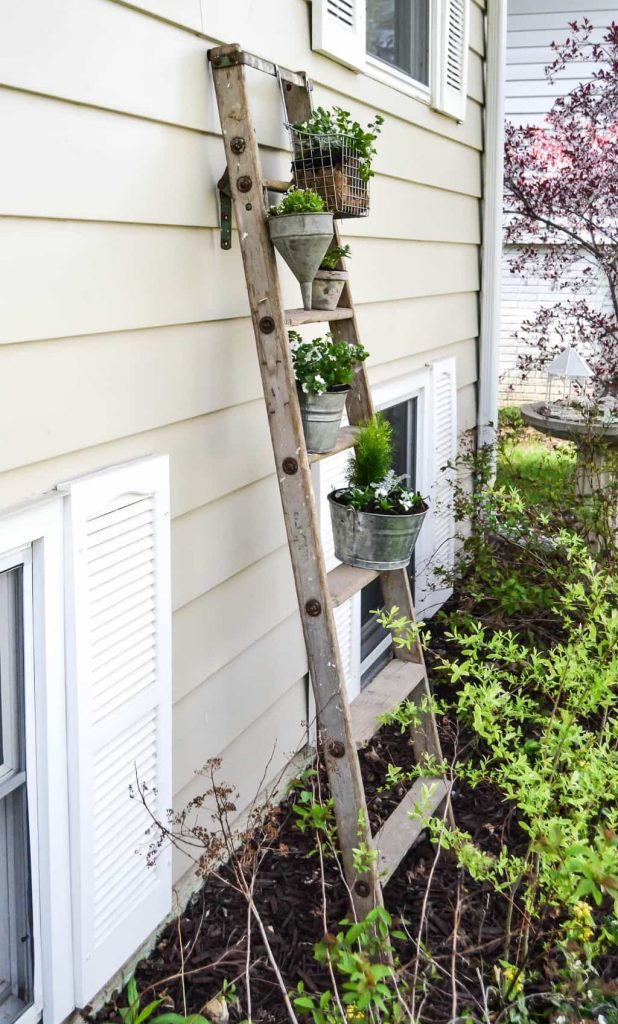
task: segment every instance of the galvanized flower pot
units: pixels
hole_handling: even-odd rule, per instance
[[[332,240],[333,234],[333,213],[320,212],[318,213],[290,214],[271,216],[268,221],[271,240],[300,283],[304,309],[311,310],[311,295],[313,278]]]
[[[297,391],[307,450],[314,453],[325,453],[333,449],[336,443],[340,427],[344,407],[349,388],[343,387],[333,391],[328,391],[320,395],[310,393],[306,395],[299,386]]]
[[[318,270],[314,278],[312,286],[312,309],[329,310],[336,309],[345,283],[349,274],[345,271],[338,271]]]
[[[344,493],[346,489],[338,489],[328,494],[336,558],[349,565],[376,570],[392,570],[406,567],[410,562],[415,545],[428,509],[425,504],[422,510],[408,515],[396,514],[382,514],[358,511],[338,502],[337,497]]]

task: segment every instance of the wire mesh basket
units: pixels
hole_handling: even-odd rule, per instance
[[[339,218],[364,217],[369,213],[369,184],[360,174],[361,163],[355,152],[355,141],[351,136],[343,134],[317,134],[306,132],[288,124],[291,142],[293,184],[300,189],[312,189],[323,199],[326,210]]]

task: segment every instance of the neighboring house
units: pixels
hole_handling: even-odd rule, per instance
[[[353,251],[352,284],[376,402],[395,422],[400,463],[423,492],[440,493],[443,462],[453,453],[456,434],[476,427],[478,411],[479,310],[483,139],[500,127],[483,123],[486,32],[483,0],[366,0],[368,54],[365,45],[365,0],[132,0],[24,0],[3,6],[0,28],[2,298],[0,317],[0,1021],[55,1024],[96,997],[172,910],[172,879],[186,892],[191,865],[164,852],[153,869],[145,864],[147,816],[128,789],[145,782],[155,816],[180,807],[206,787],[195,771],[214,755],[223,758],[222,778],[237,786],[239,810],[306,745],[309,711],[307,668],[236,236],[230,253],[221,250],[216,184],[224,168],[224,152],[206,53],[210,46],[233,41],[269,60],[310,73],[317,103],[343,105],[365,122],[378,110],[384,117],[369,217],[341,225]],[[338,613],[352,695],[373,670],[385,647],[367,616],[377,597],[374,592]],[[266,174],[282,179],[290,170],[276,79],[248,72]],[[417,559],[417,592],[429,611],[439,600],[427,590],[427,559],[436,550],[449,559],[453,523],[434,513]],[[320,501],[336,473],[327,460],[315,484]],[[283,270],[285,303],[299,304],[297,283]],[[490,17],[500,14],[500,0],[491,0]]]
[[[552,41],[561,42],[569,35],[569,23],[587,17],[596,29],[593,39],[599,39],[605,27],[618,17],[618,0],[539,0],[508,0],[508,15],[505,102],[505,116],[515,124],[543,126],[545,117],[556,97],[565,94],[577,84],[572,67],[558,77],[552,87],[547,82],[543,70],[555,58],[551,48]],[[506,245],[503,254],[501,322],[500,381],[501,400],[507,404],[546,398],[546,377],[541,374],[533,374],[522,381],[517,365],[517,357],[522,345],[513,335],[523,321],[530,317],[538,307],[577,297],[578,293],[565,285],[567,280],[575,277],[578,269],[572,268],[554,288],[551,282],[534,277],[521,277],[510,272],[514,246]],[[586,293],[602,309],[611,309],[606,282],[599,276]],[[580,63],[577,67],[578,74],[585,73]]]

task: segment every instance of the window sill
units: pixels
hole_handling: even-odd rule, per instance
[[[430,88],[418,82],[403,72],[368,54],[366,58],[365,74],[369,77],[386,85],[404,94],[414,98],[429,105],[430,101]]]

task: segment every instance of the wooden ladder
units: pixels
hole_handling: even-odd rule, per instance
[[[430,690],[420,643],[409,651],[396,647],[393,658],[350,705],[339,652],[333,610],[379,576],[386,607],[398,606],[400,613],[414,620],[414,608],[406,569],[382,573],[341,564],[326,574],[312,489],[310,464],[354,445],[355,424],[366,422],[374,413],[366,370],[358,366],[346,405],[350,426],[341,430],[336,448],[327,455],[309,454],[306,450],[286,329],[308,323],[327,322],[334,339],[354,344],[360,340],[351,293],[347,283],[336,311],[283,309],[274,250],[268,233],[264,189],[285,190],[287,183],[264,182],[248,102],[245,67],[249,66],[279,77],[289,123],[306,120],[311,113],[310,85],[304,73],[293,73],[245,52],[236,44],[209,50],[227,160],[227,184],[234,207],[277,472],[317,714],[319,742],[327,770],[344,870],[358,918],[382,901],[382,889],[423,828],[408,815],[424,793],[424,810],[438,814],[449,800],[446,779],[418,779],[376,835],[371,836],[357,750],[379,729],[377,716],[393,709],[407,697],[419,704]],[[420,725],[411,732],[417,762],[427,753],[441,761],[440,745],[433,714],[423,713]],[[360,875],[353,867],[353,851],[362,842],[378,850],[378,858]],[[335,240],[339,245],[339,232],[335,225]]]

